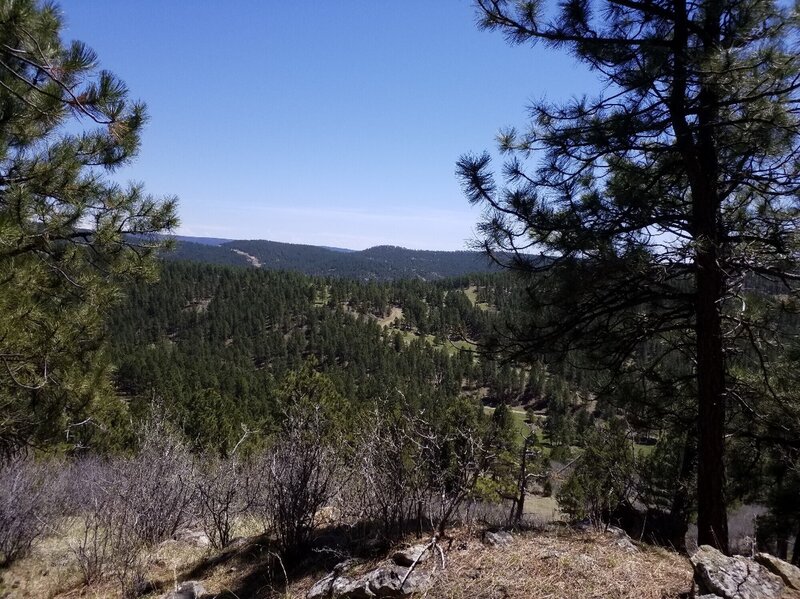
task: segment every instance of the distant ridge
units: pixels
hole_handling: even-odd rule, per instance
[[[415,250],[389,245],[376,246],[360,251],[337,248],[261,240],[232,240],[175,236],[177,248],[164,256],[168,260],[190,261],[255,268],[295,271],[311,275],[366,280],[385,280],[415,278],[426,280],[435,280],[475,273],[494,272],[499,269],[484,254],[472,251],[449,251]]]
[[[180,241],[204,245],[217,246],[233,240],[225,238],[201,237],[197,237],[176,235],[172,235],[171,238],[177,241],[182,242]]]

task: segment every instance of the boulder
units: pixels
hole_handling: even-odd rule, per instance
[[[621,536],[615,539],[615,540],[612,544],[627,553],[637,553],[638,549],[633,543],[627,535],[625,536]]]
[[[195,581],[187,581],[180,584],[175,591],[170,592],[163,597],[163,599],[198,599],[207,593],[202,583]]]
[[[710,546],[703,545],[692,555],[691,560],[695,574],[695,579],[702,592],[718,596],[724,599],[779,599],[785,585],[782,580],[754,561],[742,556],[729,557]]]
[[[414,563],[420,563],[426,561],[430,555],[428,544],[418,544],[407,548],[396,551],[392,556],[394,563],[400,566],[410,567]]]
[[[330,597],[337,597],[341,596],[345,588],[352,584],[352,580],[342,575],[363,562],[356,558],[349,558],[339,563],[338,563],[328,575],[316,582],[306,594],[306,599],[327,599]]]
[[[306,599],[328,599],[332,594],[333,584],[337,577],[336,573],[331,573],[326,576],[315,583],[309,590],[306,595]]]
[[[338,576],[347,572],[351,570],[355,567],[363,563],[363,560],[358,558],[348,558],[343,561],[335,565],[332,573]]]
[[[409,569],[395,565],[378,568],[347,584],[342,586],[335,591],[333,596],[345,599],[369,599],[375,597],[391,598],[404,597],[421,590],[424,583],[424,577],[414,571],[403,581]]]
[[[767,553],[758,553],[754,559],[761,564],[771,572],[780,577],[786,585],[795,590],[800,590],[800,568],[797,567]]]
[[[513,538],[509,532],[501,530],[495,532],[487,531],[484,534],[483,540],[487,545],[495,547],[502,547],[512,544]]]

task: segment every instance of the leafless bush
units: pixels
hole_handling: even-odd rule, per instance
[[[428,476],[428,512],[436,537],[444,537],[446,529],[452,522],[466,501],[471,497],[481,476],[486,473],[494,457],[485,444],[482,433],[467,423],[454,424],[450,423],[444,426],[434,426],[417,415],[413,429],[416,435],[409,440],[417,445]]]
[[[0,565],[7,565],[29,552],[34,542],[45,534],[53,531],[58,524],[60,514],[59,497],[59,481],[56,476],[56,471],[51,465],[38,463],[26,458],[17,458],[0,466]]]
[[[131,509],[120,489],[125,487],[127,483],[125,470],[121,461],[107,462],[96,460],[87,460],[77,464],[75,484],[85,496],[78,535],[70,544],[86,585],[111,577],[118,581],[123,596],[135,596],[141,590],[144,578],[142,556],[144,542],[136,532],[142,516]]]
[[[331,444],[322,442],[320,433],[327,428],[318,409],[307,413],[294,413],[288,416],[283,434],[266,458],[267,462],[269,483],[265,486],[263,512],[266,521],[277,538],[280,549],[286,555],[292,554],[306,546],[315,527],[315,516],[320,509],[327,504],[336,492],[337,477],[341,470],[342,454]]]
[[[122,476],[118,489],[126,509],[135,515],[135,532],[145,544],[152,545],[170,538],[180,529],[191,524],[196,517],[197,504],[194,460],[186,447],[166,424],[164,419],[154,418],[144,426],[140,438],[140,450],[134,458],[120,461],[118,467]]]
[[[363,427],[357,452],[358,459],[354,466],[354,478],[349,494],[351,498],[351,516],[360,515],[363,520],[377,525],[379,533],[387,543],[396,540],[414,528],[421,535],[423,528],[440,537],[473,493],[477,482],[492,461],[479,430],[467,422],[431,421],[419,413],[404,412],[400,415],[390,416],[377,407]]]
[[[261,486],[261,478],[249,464],[244,464],[233,458],[225,460],[206,458],[203,462],[202,475],[199,474],[197,483],[199,510],[204,531],[215,548],[223,548],[231,542],[233,529],[236,519],[254,508]]]
[[[85,583],[89,584],[104,579],[112,578],[118,580],[123,596],[134,596],[140,593],[144,585],[143,553],[146,547],[169,538],[180,528],[190,523],[195,516],[195,499],[194,462],[186,449],[161,421],[150,421],[142,430],[139,453],[132,457],[121,457],[105,460],[90,458],[76,462],[72,469],[72,483],[68,503],[73,505],[80,532],[72,547]]]
[[[348,517],[377,526],[379,535],[387,542],[393,542],[408,532],[409,526],[419,526],[426,502],[428,480],[420,463],[421,457],[418,446],[409,442],[408,418],[393,418],[376,407],[360,431],[352,480],[345,503]]]

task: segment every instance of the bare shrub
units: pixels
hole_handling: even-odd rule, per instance
[[[80,531],[71,544],[85,583],[89,584],[109,578],[116,579],[124,596],[137,596],[145,586],[143,554],[147,547],[167,539],[195,518],[196,492],[194,463],[186,448],[162,421],[152,419],[142,429],[139,453],[135,456],[102,460],[89,458],[76,462],[72,470],[72,483],[67,503],[73,505]]]
[[[195,464],[186,446],[162,418],[152,418],[142,429],[139,452],[134,458],[118,462],[121,478],[118,489],[126,509],[136,516],[130,520],[136,524],[134,531],[145,544],[152,545],[172,537],[178,530],[191,524],[197,517]]]
[[[137,531],[141,516],[131,509],[120,489],[126,485],[124,468],[120,468],[121,460],[106,462],[91,459],[80,462],[75,469],[75,486],[83,495],[79,532],[70,544],[82,575],[83,582],[88,585],[108,578],[115,578],[119,583],[123,596],[136,596],[143,587],[143,568],[142,553],[144,544]]]
[[[427,494],[427,479],[420,463],[421,457],[418,445],[409,442],[409,419],[405,417],[393,417],[376,407],[360,430],[358,437],[357,461],[353,464],[353,477],[345,502],[347,513],[352,519],[378,526],[377,533],[388,543],[398,540],[408,532],[409,526],[419,525]]]
[[[215,548],[224,548],[231,542],[235,521],[253,508],[261,486],[261,479],[248,464],[243,464],[234,458],[223,460],[207,458],[203,461],[202,475],[198,475],[197,483],[199,511],[204,531]]]
[[[427,509],[435,537],[442,537],[468,499],[472,496],[481,477],[488,472],[494,456],[487,444],[481,430],[471,421],[431,424],[418,415],[413,426],[414,436],[409,440],[418,446],[422,462],[428,478],[427,489],[429,499]]]
[[[49,464],[38,463],[26,458],[17,458],[0,466],[0,565],[5,566],[28,553],[35,541],[47,533],[55,530],[59,523],[60,511],[58,496],[59,481],[54,467]]]
[[[321,441],[328,426],[319,409],[307,411],[296,411],[288,415],[283,434],[269,453],[266,459],[269,482],[265,487],[263,496],[262,513],[271,530],[275,534],[281,551],[286,555],[293,555],[306,546],[316,526],[315,516],[319,510],[329,502],[336,492],[338,475],[341,471],[342,453],[337,450],[335,443]]]
[[[472,495],[481,476],[486,473],[492,462],[492,453],[485,441],[479,418],[463,417],[429,417],[422,412],[405,411],[394,415],[378,406],[367,420],[360,436],[353,483],[349,493],[353,500],[351,510],[357,510],[363,519],[378,526],[378,532],[387,543],[397,540],[415,528],[418,534],[422,534],[424,524],[434,536],[440,537]]]

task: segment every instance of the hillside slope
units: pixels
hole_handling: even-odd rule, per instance
[[[177,237],[175,250],[165,256],[168,260],[203,262],[213,264],[263,268],[269,270],[286,270],[310,275],[365,280],[387,280],[416,278],[426,280],[435,280],[475,273],[495,272],[499,269],[480,252],[411,250],[394,246],[379,246],[360,251],[351,251],[337,248],[259,240],[212,241],[219,242],[211,244],[208,240],[197,238]]]

